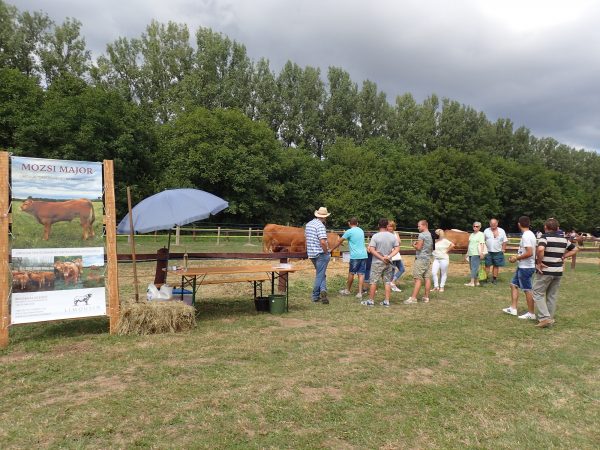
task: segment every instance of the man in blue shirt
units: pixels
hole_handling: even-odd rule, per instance
[[[325,207],[321,207],[314,212],[315,218],[306,224],[305,231],[307,253],[309,258],[315,267],[316,273],[312,294],[312,302],[318,302],[320,301],[324,304],[330,304],[327,296],[326,275],[326,271],[330,258],[330,251],[328,247],[327,235],[325,225],[326,219],[330,214]]]
[[[366,249],[364,231],[358,225],[358,221],[356,217],[352,217],[348,222],[349,228],[343,235],[340,241],[331,249],[332,251],[339,247],[344,240],[348,240],[350,252],[350,260],[349,271],[346,288],[339,292],[343,295],[349,295],[352,286],[355,273],[358,275],[358,291],[357,298],[362,298],[362,292],[366,269],[367,258],[368,256]]]

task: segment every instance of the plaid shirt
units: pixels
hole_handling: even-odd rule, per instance
[[[323,252],[320,242],[321,239],[327,239],[326,229],[323,223],[319,219],[315,218],[306,224],[305,233],[308,258],[314,258]]]

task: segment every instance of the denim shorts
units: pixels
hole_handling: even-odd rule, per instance
[[[365,259],[352,259],[350,260],[349,269],[349,273],[354,274],[359,274],[364,275],[366,274],[367,258],[363,258]]]
[[[504,253],[502,252],[488,252],[488,253],[485,257],[485,266],[490,267],[490,266],[499,267],[503,267],[505,266],[505,262]]]
[[[535,272],[535,268],[517,268],[512,280],[510,283],[525,292],[532,290],[532,286],[533,276]]]

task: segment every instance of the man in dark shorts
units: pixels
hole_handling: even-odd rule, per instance
[[[499,272],[499,268],[505,266],[504,252],[505,253],[508,240],[505,231],[498,226],[498,219],[492,218],[489,223],[490,226],[484,230],[485,243],[489,252],[485,257],[485,269],[487,273],[487,280],[490,281],[490,270],[493,266],[491,282],[493,285],[497,284],[497,279]]]

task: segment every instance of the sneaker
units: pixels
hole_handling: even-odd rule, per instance
[[[321,291],[320,294],[320,299],[323,304],[329,304],[329,301],[327,295],[327,291]]]
[[[350,295],[350,291],[347,289],[343,289],[338,292],[342,295]]]
[[[467,286],[472,287],[476,286],[475,284],[471,283],[465,283],[464,286]]]
[[[385,300],[381,302],[380,301],[380,305],[385,307],[389,307],[390,305],[389,301]]]
[[[320,299],[318,298],[316,299],[311,299],[312,303],[316,303],[320,302]]]
[[[514,316],[517,316],[517,310],[512,308],[513,307],[509,307],[502,309],[503,312]]]
[[[421,301],[424,303],[429,303],[430,299],[427,297],[422,297]]]
[[[518,316],[519,319],[532,320],[536,320],[536,315],[533,313],[527,312],[523,314]]]
[[[391,285],[391,290],[395,292],[402,292],[402,290],[398,288],[395,284],[391,284],[390,287]]]
[[[440,293],[443,293],[444,291],[444,287],[440,287],[439,290]]]
[[[360,292],[356,294],[356,298],[361,299],[362,299],[362,295],[364,295]]]
[[[498,283],[497,279],[493,279],[491,283],[494,285],[497,285]]]
[[[365,300],[361,301],[361,305],[368,306],[374,306],[374,301],[370,299],[369,300]]]
[[[408,299],[403,302],[403,304],[416,304],[417,302],[418,301],[414,298],[410,297]]]
[[[552,319],[543,319],[545,320],[540,320],[540,321],[537,325],[536,323],[536,327],[541,328],[545,328],[550,326],[554,324],[556,322]]]
[[[441,289],[439,287],[435,286],[432,290],[432,292],[437,292]]]

